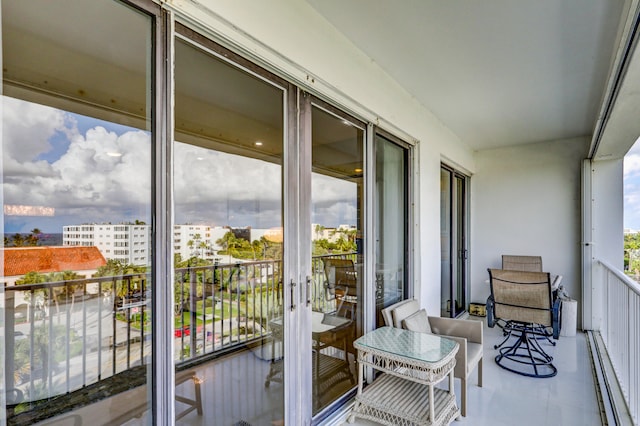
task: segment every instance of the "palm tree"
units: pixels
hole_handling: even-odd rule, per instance
[[[21,233],[17,233],[12,236],[13,241],[13,246],[17,247],[21,247],[24,246],[25,242],[25,240]]]
[[[26,242],[28,246],[37,246],[40,238],[40,236],[42,233],[40,229],[38,228],[34,228],[26,238]]]
[[[27,303],[27,318],[30,318],[30,311],[31,305],[40,300],[45,301],[49,293],[44,288],[39,290],[24,291],[24,299]],[[45,275],[35,271],[31,271],[26,274],[20,279],[16,280],[15,285],[18,286],[20,285],[37,284],[49,282],[48,277]],[[34,303],[31,303],[33,297]]]
[[[201,258],[205,259],[205,251],[208,249],[209,245],[206,241],[200,241],[198,244],[198,248],[202,250],[201,253]]]

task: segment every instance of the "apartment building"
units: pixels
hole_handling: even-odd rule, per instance
[[[83,224],[81,225],[68,225],[63,227],[63,246],[79,246],[88,247],[93,246],[97,247],[105,258],[120,261],[127,264],[148,265],[150,257],[149,249],[151,243],[150,226],[143,224]]]

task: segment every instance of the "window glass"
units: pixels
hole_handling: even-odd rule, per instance
[[[175,333],[176,394],[190,399],[195,395],[191,378],[196,377],[198,391],[202,396],[202,424],[284,424],[284,354],[282,306],[283,222],[282,170],[284,131],[284,90],[191,43],[178,39],[175,44],[175,115],[176,127],[173,158],[175,303],[174,316]],[[176,414],[187,414],[180,423],[191,424],[195,414],[188,413],[189,406],[176,399]],[[212,49],[221,49],[209,42],[204,42]]]
[[[312,307],[312,390],[314,415],[353,388],[356,381],[354,340],[363,333],[363,270],[364,260],[363,245],[364,211],[364,130],[314,104],[312,111],[312,173],[311,178],[312,266],[314,281]]]
[[[149,407],[147,387],[151,356],[150,265],[152,260],[151,233],[151,177],[150,86],[151,18],[121,3],[109,0],[52,2],[44,0],[2,2],[3,93],[2,100],[2,177],[3,225],[4,373],[7,423],[30,424],[52,417],[78,423],[95,421],[121,423],[144,414]]]

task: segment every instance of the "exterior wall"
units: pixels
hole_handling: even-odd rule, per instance
[[[582,297],[581,266],[581,161],[585,156],[589,141],[586,137],[568,140],[538,143],[521,146],[489,150],[476,153],[476,174],[472,177],[471,206],[472,211],[471,232],[471,272],[470,277],[471,301],[484,302],[490,293],[487,268],[500,268],[502,254],[542,255],[544,271],[564,276],[562,283],[571,298],[580,301]]]
[[[418,141],[418,154],[419,174],[415,174],[417,202],[414,214],[418,226],[413,231],[416,243],[414,256],[416,268],[414,279],[415,294],[430,313],[439,313],[440,287],[439,195],[440,191],[440,161],[446,158],[449,163],[472,172],[474,168],[472,151],[434,116],[394,81],[376,64],[354,46],[307,3],[276,0],[265,2],[251,2],[251,6],[233,0],[213,1],[174,0],[167,3],[177,12],[178,21],[182,17],[208,29],[213,37],[292,82],[373,123],[410,142]]]

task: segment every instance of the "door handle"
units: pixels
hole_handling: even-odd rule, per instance
[[[467,260],[468,256],[468,250],[464,249],[463,249],[459,251],[459,257],[464,260]]]
[[[290,288],[291,304],[291,308],[290,306],[291,311],[294,311],[296,306],[295,302],[294,289],[296,286],[296,284],[293,279],[291,279],[290,284]]]
[[[311,276],[307,275],[306,280],[306,287],[307,299],[306,303],[307,307],[311,305]]]

